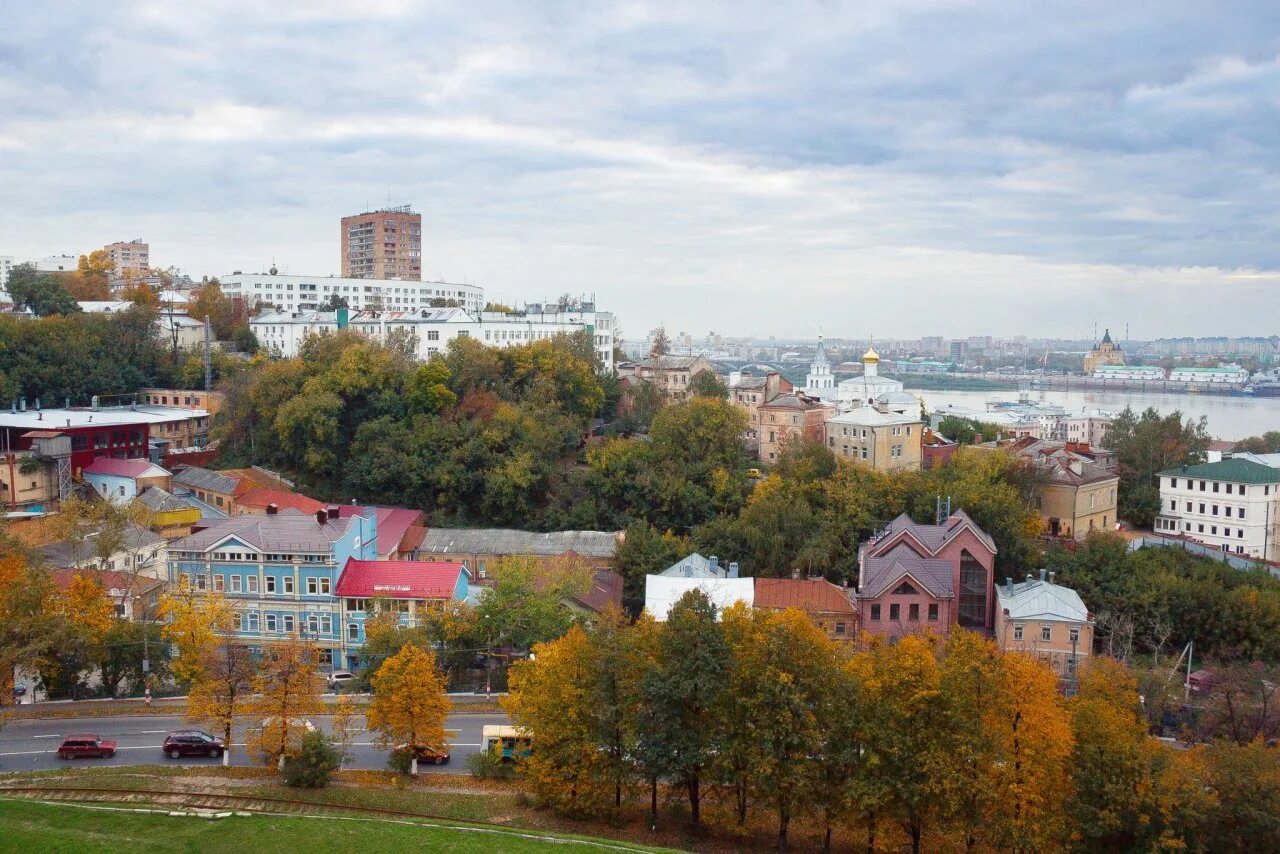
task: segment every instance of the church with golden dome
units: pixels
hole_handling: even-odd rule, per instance
[[[1122,366],[1126,364],[1125,356],[1121,348],[1112,341],[1108,327],[1101,342],[1095,344],[1093,348],[1085,355],[1083,362],[1083,374],[1092,375],[1100,366],[1109,365],[1117,365]]]

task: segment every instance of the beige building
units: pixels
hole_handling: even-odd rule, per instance
[[[122,278],[129,273],[136,274],[150,270],[149,245],[140,239],[136,239],[132,241],[111,243],[103,248],[109,254],[114,266],[114,277]]]
[[[1087,376],[1092,376],[1098,368],[1105,365],[1122,366],[1126,364],[1124,353],[1112,340],[1107,329],[1101,342],[1095,345],[1085,356],[1083,362],[1083,373]]]
[[[1095,622],[1075,590],[1054,583],[1053,574],[1042,569],[1038,580],[1027,574],[1026,580],[1015,584],[1010,578],[996,588],[995,640],[1002,650],[1026,653],[1049,665],[1060,678],[1074,678],[1080,662],[1092,656]]]
[[[767,403],[758,406],[759,425],[757,431],[759,444],[758,457],[761,462],[772,464],[776,462],[785,443],[794,438],[802,436],[821,442],[824,424],[835,408],[819,399],[800,392],[779,395]]]
[[[824,430],[826,444],[837,456],[864,464],[878,471],[918,470],[922,468],[924,423],[915,412],[895,412],[882,402],[860,406],[827,420]]]
[[[764,376],[751,376],[731,377],[731,384],[729,390],[730,402],[736,407],[743,410],[748,416],[748,438],[758,438],[759,416],[759,407],[782,394],[791,393],[794,389],[792,383],[776,372],[770,372]]]
[[[421,240],[422,216],[407,205],[366,212],[341,218],[341,260],[343,277],[367,279],[420,281],[422,277]]]
[[[1119,476],[1114,469],[1101,465],[1090,457],[1071,449],[1071,445],[1062,442],[1023,439],[1011,446],[1011,452],[1031,462],[1041,474],[1041,481],[1035,491],[1034,502],[1050,536],[1082,539],[1093,531],[1112,530],[1117,520]]]
[[[675,356],[665,355],[650,357],[628,365],[619,366],[619,377],[630,380],[633,393],[641,382],[651,382],[669,403],[686,400],[691,397],[690,384],[700,373],[714,374],[714,366],[703,356]]]
[[[139,390],[141,401],[147,404],[169,406],[206,411],[211,417],[220,411],[225,401],[225,394],[216,391],[150,388],[144,388]]]

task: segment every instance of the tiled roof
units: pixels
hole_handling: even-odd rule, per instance
[[[350,558],[344,567],[336,585],[335,594],[340,597],[411,599],[450,599],[454,596],[460,574],[466,571],[459,563],[428,561],[369,561]]]
[[[1058,620],[1083,623],[1089,619],[1089,612],[1079,595],[1073,589],[1042,580],[1033,579],[1011,585],[1001,584],[996,586],[996,590],[999,608],[1008,612],[1009,618],[1016,620]]]
[[[909,574],[925,587],[927,591],[937,598],[949,598],[953,596],[952,564],[948,560],[921,557],[905,545],[899,545],[884,555],[865,558],[862,568],[861,588],[857,595],[866,598],[878,597],[897,584],[904,574]]]
[[[82,469],[82,473],[89,474],[115,476],[137,479],[143,477],[168,477],[171,473],[145,459],[116,459],[105,457],[98,457]]]
[[[998,551],[994,540],[984,531],[962,510],[956,510],[943,525],[929,525],[916,523],[905,513],[901,514],[889,523],[886,534],[873,543],[869,544],[869,554],[883,553],[897,534],[905,531],[932,554],[937,554],[949,540],[960,533],[967,526],[994,554]]]
[[[326,504],[301,494],[257,487],[248,490],[236,498],[236,503],[244,507],[265,508],[272,504],[276,505],[278,509],[292,508],[308,514],[313,514],[318,510],[326,509]]]
[[[172,482],[190,489],[198,489],[228,495],[232,494],[240,483],[238,478],[199,467],[189,466],[174,474]]]
[[[611,605],[621,609],[623,586],[623,579],[619,574],[610,570],[597,570],[593,575],[590,586],[585,593],[575,598],[585,607],[599,614]]]
[[[261,552],[298,552],[325,553],[331,551],[333,542],[341,538],[349,529],[351,522],[349,518],[329,519],[323,524],[318,523],[315,516],[287,508],[276,515],[243,515],[216,522],[209,527],[171,544],[172,551],[204,552],[231,535]]]
[[[1255,484],[1280,483],[1280,468],[1274,468],[1248,459],[1233,457],[1218,462],[1180,467],[1159,472],[1159,476],[1172,477],[1188,477],[1236,483]]]
[[[793,607],[812,612],[841,613],[854,614],[854,609],[849,599],[847,590],[824,579],[789,579],[755,578],[754,607],[780,610]]]
[[[585,531],[565,531],[545,533],[506,529],[429,528],[424,537],[420,551],[433,554],[474,554],[555,556],[571,551],[588,558],[613,558],[618,541],[619,532]]]

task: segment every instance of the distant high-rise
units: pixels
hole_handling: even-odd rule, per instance
[[[114,266],[114,275],[119,278],[124,276],[128,273],[141,273],[150,269],[149,252],[149,244],[144,242],[140,239],[126,242],[115,242],[104,247],[110,256]]]
[[[341,254],[342,275],[348,278],[421,280],[421,214],[413,212],[410,204],[367,212],[342,218]]]

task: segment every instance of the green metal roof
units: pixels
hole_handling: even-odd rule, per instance
[[[1186,477],[1237,483],[1254,484],[1280,483],[1280,469],[1245,459],[1228,458],[1219,462],[1185,466],[1159,472],[1159,476],[1177,477],[1181,476]]]

